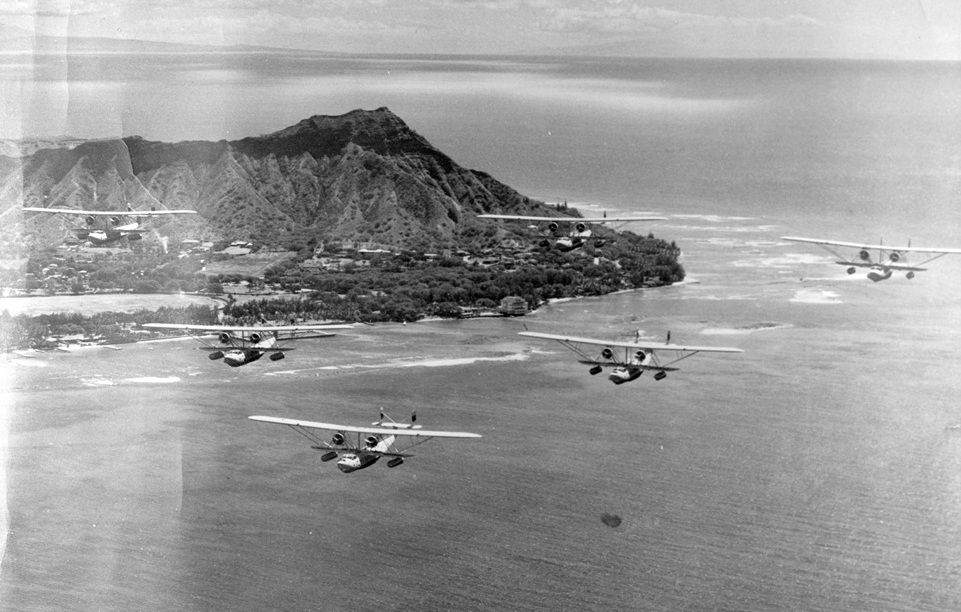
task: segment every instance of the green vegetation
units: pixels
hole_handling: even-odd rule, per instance
[[[412,252],[378,253],[361,258],[355,253],[341,253],[317,260],[308,248],[268,268],[262,278],[233,274],[208,275],[203,267],[211,254],[191,255],[136,251],[90,256],[50,249],[29,257],[24,289],[36,293],[138,292],[200,292],[220,295],[243,283],[248,293],[264,294],[264,298],[239,301],[230,296],[221,315],[212,307],[165,308],[128,313],[108,312],[85,318],[78,314],[56,314],[35,317],[0,315],[0,341],[6,349],[41,347],[69,334],[113,343],[142,338],[143,332],[134,328],[134,323],[152,322],[215,323],[220,317],[226,322],[333,320],[365,322],[414,321],[427,316],[452,318],[496,311],[506,298],[516,298],[532,309],[550,299],[605,294],[620,290],[669,284],[684,279],[677,246],[649,235],[645,237],[627,232],[607,235],[604,245],[589,244],[567,254],[554,248],[486,248],[479,257],[461,252],[455,257],[449,250],[435,256]],[[522,307],[508,309],[512,315],[524,312]]]
[[[77,313],[56,313],[33,316],[23,315],[13,316],[6,310],[0,313],[0,346],[5,350],[36,348],[55,348],[64,337],[77,336],[112,344],[130,342],[143,339],[144,333],[136,328],[136,324],[152,322],[214,324],[218,320],[215,307],[194,305],[180,308],[162,307],[156,310],[142,309],[132,313],[120,312],[102,312],[88,317]]]
[[[522,297],[532,309],[550,299],[605,294],[624,289],[658,286],[683,280],[684,272],[677,260],[679,253],[677,246],[651,236],[645,238],[624,232],[617,242],[599,248],[589,245],[578,251],[564,253],[551,249],[530,252],[522,259],[490,257],[491,265],[449,257],[432,260],[419,259],[411,255],[385,258],[366,268],[351,267],[345,272],[308,272],[291,261],[267,270],[265,284],[292,291],[309,290],[301,300],[269,298],[234,304],[224,311],[230,317],[242,320],[282,320],[299,319],[365,321],[411,321],[426,316],[457,317],[467,308],[491,310],[507,296]]]

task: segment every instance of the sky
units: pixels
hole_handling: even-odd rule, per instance
[[[652,57],[778,57],[933,60],[961,61],[961,2],[955,0],[292,0],[3,0],[0,4],[0,24],[46,35],[100,37],[214,45],[253,45],[355,53],[497,54],[529,53],[536,54],[622,55]]]

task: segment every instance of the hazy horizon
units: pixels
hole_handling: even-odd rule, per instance
[[[894,0],[854,0],[840,4],[825,1],[785,0],[775,3],[752,0],[684,0],[665,3],[659,0],[488,0],[479,3],[453,0],[400,0],[386,4],[381,0],[359,0],[349,3],[325,0],[303,2],[252,0],[234,7],[217,0],[203,0],[183,6],[137,0],[107,4],[94,0],[48,0],[40,4],[29,0],[0,8],[0,30],[16,28],[32,37],[50,35],[81,42],[92,37],[186,44],[245,45],[338,53],[524,54],[656,57],[766,57],[961,60],[961,4],[945,0],[905,3]]]

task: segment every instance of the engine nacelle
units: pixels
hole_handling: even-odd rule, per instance
[[[255,332],[250,334],[250,341],[255,344],[259,343],[263,337],[258,333]]]
[[[227,333],[225,332],[221,332],[218,337],[221,343],[224,344],[229,344],[231,340],[231,336]]]
[[[586,224],[582,223],[578,223],[575,225],[575,229],[578,233],[582,233],[585,232],[587,228]]]
[[[208,354],[208,358],[211,360],[216,360],[220,359],[224,357],[224,353],[221,351],[214,351]]]
[[[398,466],[404,463],[404,461],[402,457],[396,457],[392,459],[387,463],[388,468],[393,468]]]
[[[269,358],[272,361],[277,361],[281,360],[285,358],[285,353],[281,351],[277,351],[272,353],[271,354]]]
[[[96,220],[94,216],[87,216],[85,219],[86,224],[89,226],[93,226],[96,224]]]
[[[334,451],[331,451],[326,453],[321,456],[321,459],[323,462],[327,462],[337,458],[338,454],[338,453]]]
[[[557,232],[559,228],[558,224],[556,222],[552,222],[548,225],[548,229],[552,234]]]
[[[901,254],[898,252],[891,252],[889,258],[891,262],[897,262],[901,260]]]
[[[594,242],[594,247],[596,248],[600,248],[604,246],[605,246],[606,242],[604,239],[596,239]]]
[[[613,350],[607,347],[606,347],[601,351],[601,355],[604,359],[608,359],[608,360],[613,358],[614,354]]]
[[[365,443],[368,448],[373,448],[379,443],[379,439],[375,436],[371,435],[365,439]]]
[[[109,218],[109,222],[111,226],[115,226],[120,225],[122,221],[121,217],[117,216],[112,216]]]
[[[871,257],[869,251],[865,250],[861,250],[859,253],[859,258],[864,261],[870,261]]]
[[[344,443],[345,439],[344,435],[340,432],[336,432],[332,437],[331,442],[334,445],[341,445]]]
[[[643,350],[639,350],[635,352],[634,358],[637,363],[642,364],[648,358],[648,354]]]

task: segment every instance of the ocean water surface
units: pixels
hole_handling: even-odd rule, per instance
[[[292,55],[78,58],[66,74],[52,61],[26,77],[8,62],[1,73],[55,111],[57,90],[71,96],[64,132],[86,137],[135,134],[158,140],[235,138],[279,129],[307,116],[386,106],[462,165],[486,171],[528,195],[575,203],[588,210],[659,211],[670,219],[636,228],[678,242],[689,277],[684,285],[554,303],[525,318],[360,327],[329,339],[301,343],[285,360],[232,369],[208,360],[188,341],[7,358],[0,366],[4,379],[7,535],[0,573],[0,602],[12,610],[121,609],[233,610],[357,608],[447,610],[951,610],[961,608],[961,443],[960,424],[961,262],[945,258],[912,281],[899,277],[877,284],[849,275],[818,247],[779,241],[782,234],[959,247],[959,67],[955,64],[546,60],[530,58],[322,58]],[[356,424],[375,420],[379,408],[400,419],[414,410],[425,427],[480,432],[480,441],[430,441],[399,469],[378,465],[345,477],[288,429],[247,420],[257,414]],[[586,371],[564,347],[515,335],[525,330],[626,339],[636,337],[743,348],[742,355],[696,355],[661,382],[648,377],[618,388]],[[31,110],[24,113],[23,132],[53,129]]]

